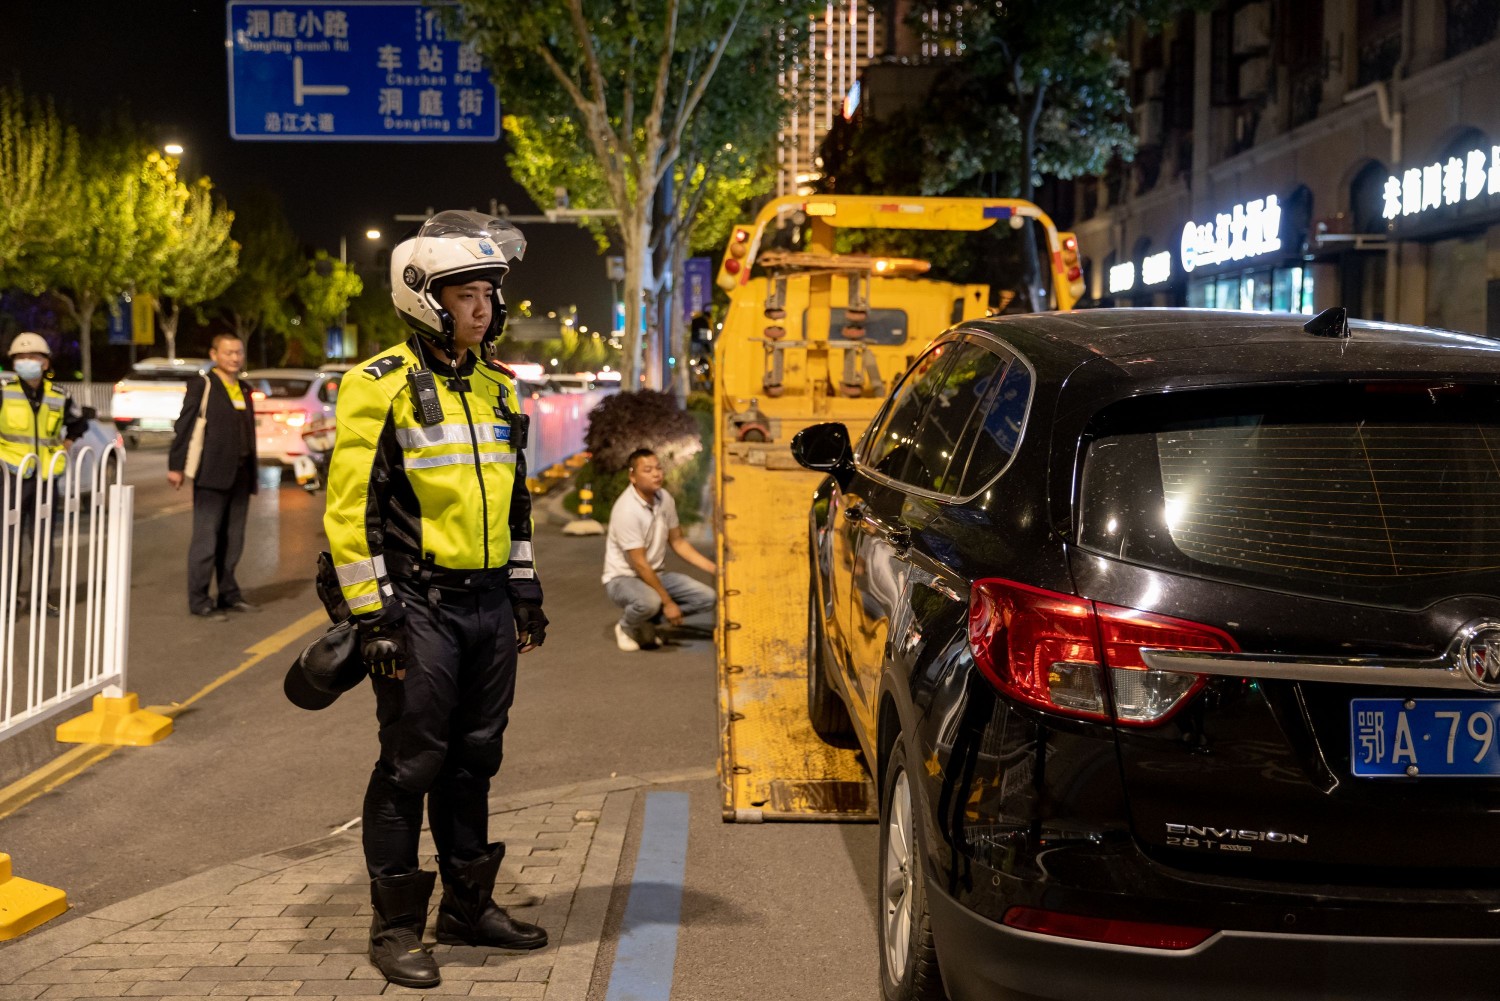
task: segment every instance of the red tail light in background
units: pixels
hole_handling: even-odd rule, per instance
[[[307,411],[299,409],[283,411],[273,411],[270,415],[273,421],[277,423],[283,423],[291,428],[297,428],[305,426],[310,418]]]
[[[1045,935],[1119,945],[1169,950],[1186,950],[1196,947],[1216,933],[1209,929],[1087,917],[1019,906],[1008,909],[1002,921],[1006,926]]]
[[[1151,726],[1165,721],[1204,686],[1203,676],[1148,669],[1140,653],[1143,648],[1238,651],[1232,637],[1213,627],[1056,593],[1009,581],[992,579],[975,582],[971,592],[968,631],[976,666],[1001,693],[1038,708],[1077,718],[1112,721],[1129,726]],[[1114,692],[1114,715],[1110,711],[1102,672],[1108,668]]]

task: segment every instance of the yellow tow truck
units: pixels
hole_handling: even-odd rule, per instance
[[[1009,199],[836,196],[784,197],[766,204],[753,223],[735,226],[717,277],[730,301],[715,347],[716,503],[719,596],[717,637],[721,783],[725,821],[875,820],[877,795],[857,750],[832,746],[815,733],[808,709],[808,503],[823,475],[803,470],[792,459],[788,444],[796,432],[817,422],[842,421],[857,439],[926,342],[956,323],[1014,308],[1028,298],[1039,308],[1070,310],[1084,292],[1076,240],[1031,202]],[[912,249],[936,246],[932,233],[965,240],[998,226],[990,236],[1011,236],[1040,264],[1041,284],[1033,289],[1018,274],[1007,283],[952,281],[933,275],[933,261],[911,255]],[[889,234],[896,230],[926,230],[929,234]]]

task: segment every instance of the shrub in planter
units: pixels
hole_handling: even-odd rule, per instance
[[[622,392],[608,396],[591,412],[584,442],[601,474],[623,470],[629,454],[640,447],[655,451],[668,473],[702,450],[699,425],[692,414],[679,408],[670,394],[646,390],[635,392]]]

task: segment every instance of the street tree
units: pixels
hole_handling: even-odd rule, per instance
[[[657,263],[651,254],[660,211],[656,200],[679,160],[688,128],[704,111],[704,96],[719,77],[736,40],[775,37],[779,32],[803,23],[814,5],[810,0],[787,0],[774,4],[753,4],[746,0],[642,0],[622,6],[609,0],[545,0],[521,5],[505,0],[460,0],[463,33],[486,58],[513,114],[537,122],[570,121],[584,151],[595,161],[606,200],[596,207],[615,211],[615,227],[625,259],[625,346],[627,387],[639,384],[641,329],[639,305],[656,286]]]
[[[0,86],[0,287],[37,284],[25,276],[27,251],[50,237],[55,219],[71,216],[80,186],[80,140],[76,129],[59,115],[51,101],[26,96],[17,86]]]
[[[686,400],[690,382],[690,334],[681,303],[687,290],[676,288],[675,279],[684,273],[684,261],[695,250],[712,255],[722,250],[735,222],[742,218],[746,206],[771,191],[774,184],[773,151],[784,108],[776,84],[776,39],[758,39],[759,46],[742,46],[735,59],[736,79],[711,88],[705,98],[705,112],[696,117],[684,136],[683,151],[669,181],[677,197],[658,199],[664,211],[658,225],[654,251],[657,260],[664,261],[662,289],[658,297],[660,329],[668,334],[666,342],[677,363],[671,370],[673,392],[680,403]],[[760,77],[759,86],[745,86],[743,80]]]
[[[180,210],[173,217],[156,279],[148,290],[153,293],[169,358],[176,358],[176,335],[183,307],[196,310],[226,290],[235,279],[240,248],[230,236],[234,215],[214,193],[211,182],[204,176],[188,188]]]
[[[36,243],[24,275],[23,290],[37,295],[48,291],[78,327],[83,382],[92,382],[92,347],[94,319],[100,306],[110,304],[125,292],[157,286],[174,219],[180,218],[189,193],[176,177],[174,161],[130,138],[106,138],[90,143],[85,150],[83,175],[78,197],[71,202],[68,214],[55,216],[46,239]]]
[[[381,281],[366,281],[362,278],[363,290],[349,302],[348,317],[351,325],[357,329],[360,356],[365,357],[400,343],[412,334],[412,330],[392,307],[390,289]]]
[[[928,107],[969,113],[958,121],[981,129],[967,135],[953,129],[935,159],[948,161],[955,181],[976,173],[999,173],[1016,197],[1033,200],[1036,186],[1046,177],[1069,178],[1101,172],[1112,157],[1133,158],[1137,145],[1129,121],[1128,66],[1119,55],[1118,44],[1131,24],[1138,21],[1152,32],[1181,11],[1211,5],[1205,0],[1078,0],[1063,7],[1040,0],[939,0],[929,13],[928,26],[950,26],[950,36],[935,39],[960,55],[949,83],[952,98],[987,96],[955,106],[934,101]]]
[[[216,308],[232,325],[233,331],[247,347],[248,355],[254,342],[262,368],[267,364],[267,340],[273,335],[286,336],[294,310],[291,305],[299,275],[306,266],[296,235],[286,217],[278,197],[267,188],[253,189],[238,201],[230,236],[239,246],[239,261],[235,279],[217,299]]]
[[[350,266],[333,258],[325,251],[318,250],[296,283],[296,293],[302,308],[301,316],[289,323],[286,349],[281,364],[312,363],[323,359],[327,330],[362,292],[364,282]]]

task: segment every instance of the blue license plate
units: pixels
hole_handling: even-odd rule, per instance
[[[1350,702],[1351,771],[1356,777],[1419,776],[1476,777],[1500,776],[1500,700],[1470,699],[1357,699]]]

